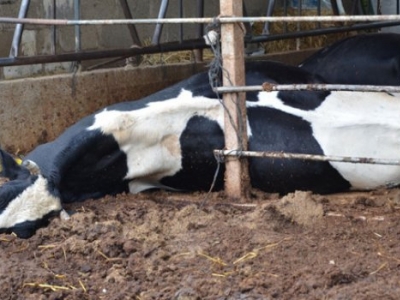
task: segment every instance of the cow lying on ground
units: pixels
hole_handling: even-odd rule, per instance
[[[400,35],[393,33],[378,33],[372,34],[358,35],[341,40],[331,45],[320,50],[303,62],[300,67],[314,74],[322,76],[326,82],[338,84],[354,84],[377,85],[400,85]]]
[[[212,150],[224,148],[223,108],[210,88],[207,73],[202,73],[141,100],[116,104],[83,119],[69,128],[55,141],[39,146],[27,155],[22,166],[17,165],[12,157],[4,151],[0,151],[2,164],[1,174],[10,180],[0,187],[0,231],[13,232],[22,237],[29,237],[52,216],[62,211],[62,203],[77,201],[125,192],[135,193],[154,188],[184,191],[209,190],[217,165]],[[274,151],[393,159],[399,157],[400,141],[400,100],[386,93],[306,91],[254,92],[247,94],[249,149],[255,151]],[[310,190],[317,193],[331,193],[354,189],[369,189],[400,184],[400,167],[365,164],[258,158],[249,158],[249,169],[252,186],[267,192],[289,193],[298,190]],[[248,85],[260,84],[266,81],[277,83],[307,83],[320,81],[302,69],[271,62],[258,62],[246,65],[246,79]],[[216,183],[216,189],[222,189],[224,168],[220,169]]]

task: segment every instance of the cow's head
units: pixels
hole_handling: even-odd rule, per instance
[[[31,237],[35,232],[39,228],[47,225],[51,217],[55,215],[59,215],[62,210],[61,202],[56,190],[51,185],[46,178],[41,175],[39,169],[36,164],[30,161],[26,161],[20,166],[11,155],[0,149],[0,176],[6,178],[6,182],[0,185],[0,233],[14,233],[18,236],[24,238]]]

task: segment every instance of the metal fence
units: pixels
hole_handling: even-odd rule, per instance
[[[0,16],[0,23],[16,24],[9,57],[0,57],[0,67],[5,66],[23,65],[41,63],[76,61],[105,58],[118,58],[122,59],[132,56],[184,50],[201,50],[209,47],[202,37],[204,33],[204,25],[217,22],[221,24],[233,22],[243,22],[245,26],[245,44],[253,44],[279,40],[321,35],[343,32],[373,29],[400,25],[400,17],[395,15],[354,15],[348,16],[340,15],[342,6],[340,0],[329,0],[329,10],[333,16],[321,16],[323,0],[313,0],[314,7],[312,11],[318,16],[301,16],[306,11],[310,11],[305,0],[269,0],[264,17],[216,18],[204,18],[204,0],[196,0],[196,18],[183,18],[183,0],[178,1],[180,15],[176,18],[165,18],[170,0],[161,0],[157,19],[133,19],[127,0],[119,0],[125,19],[95,20],[81,20],[80,0],[74,0],[74,20],[57,19],[56,13],[57,1],[53,0],[53,19],[26,19],[31,0],[22,0],[19,13],[17,18]],[[133,44],[138,47],[93,51],[86,51],[82,48],[80,28],[87,25],[127,25]],[[19,56],[20,41],[25,24],[29,24],[51,26],[51,55]],[[57,26],[74,26],[75,51],[71,53],[56,53]],[[285,24],[287,22],[313,22],[317,24],[316,28],[311,30],[298,30],[289,32],[286,25],[280,33],[270,33],[270,24],[277,22]],[[179,31],[179,38],[176,42],[160,43],[163,28],[163,24],[180,24]],[[149,46],[144,46],[139,37],[136,25],[147,24],[155,25],[154,32]],[[360,1],[352,0],[350,14],[372,12],[380,13],[378,3],[376,8],[367,7],[363,10],[357,5]],[[198,24],[195,39],[187,40],[183,38],[184,29],[182,24]],[[261,34],[254,35],[250,24],[255,22],[263,22],[264,26]],[[278,7],[282,7],[284,16],[273,16]],[[321,27],[324,22],[335,22],[335,26]],[[289,17],[288,12],[291,6],[297,15]],[[244,15],[248,9],[244,1],[243,7]],[[345,21],[356,22],[351,25],[343,25]],[[397,9],[399,5],[399,0],[397,0]]]

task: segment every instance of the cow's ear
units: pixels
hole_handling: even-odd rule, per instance
[[[28,177],[30,174],[28,170],[24,167],[20,166],[12,156],[8,153],[1,149],[0,150],[0,176],[8,178],[10,180],[20,179]]]

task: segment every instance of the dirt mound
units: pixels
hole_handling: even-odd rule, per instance
[[[67,209],[74,212],[69,221],[53,220],[49,227],[40,229],[32,239],[22,240],[10,235],[0,235],[2,267],[0,274],[0,289],[3,299],[245,299],[396,299],[400,296],[399,280],[400,252],[398,245],[400,233],[399,214],[400,190],[394,189],[365,193],[351,193],[328,196],[315,195],[307,192],[297,192],[281,198],[254,191],[250,203],[229,203],[222,193],[204,194],[175,194],[164,192],[147,193],[139,195],[122,195],[70,205]]]
[[[313,196],[311,192],[303,192],[297,191],[282,198],[280,202],[278,203],[277,208],[281,213],[292,221],[300,225],[309,226],[313,225],[318,220],[322,218],[324,214],[323,207],[321,203],[317,203]]]

